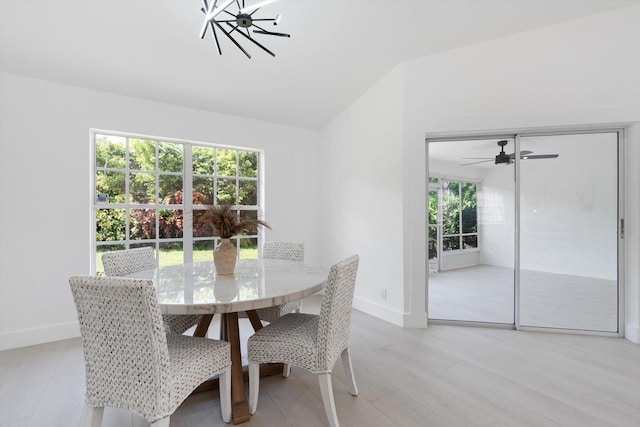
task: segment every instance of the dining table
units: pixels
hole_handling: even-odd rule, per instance
[[[239,313],[245,312],[254,330],[259,330],[263,326],[256,310],[276,306],[307,297],[321,291],[325,285],[329,271],[320,267],[307,265],[299,261],[267,259],[239,259],[233,274],[217,274],[213,261],[207,261],[177,264],[164,266],[132,274],[128,276],[152,280],[156,289],[160,310],[163,314],[176,315],[202,315],[193,335],[199,337],[205,337],[215,313],[220,315],[220,338],[231,343],[232,372],[231,377],[232,420],[235,425],[246,422],[251,418],[245,392],[239,325]],[[270,367],[261,367],[261,375],[271,375],[277,372],[282,372],[282,364]]]

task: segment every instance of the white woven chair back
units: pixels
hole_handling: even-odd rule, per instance
[[[70,284],[77,309],[83,343],[86,371],[86,401],[88,405],[99,407],[109,406],[129,409],[148,419],[158,418],[158,414],[166,414],[170,409],[170,397],[169,356],[166,336],[153,284],[147,280],[100,276],[75,276],[70,278]]]
[[[304,261],[304,243],[298,242],[274,241],[268,241],[264,243],[263,254],[263,258],[268,259],[275,259],[299,261]]]
[[[335,361],[342,351],[349,346],[351,314],[356,277],[359,263],[359,255],[354,255],[333,265],[329,273],[321,306],[318,329],[318,366],[328,370],[332,368]]]
[[[102,254],[102,259],[105,275],[110,276],[126,276],[138,272],[150,269],[157,268],[157,263],[154,254],[154,249],[150,247],[143,247],[139,248],[108,252]]]

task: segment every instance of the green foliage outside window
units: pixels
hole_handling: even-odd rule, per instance
[[[477,184],[467,182],[449,181],[444,179],[430,178],[430,182],[441,183],[442,233],[442,251],[449,251],[476,248],[478,244],[477,201]],[[438,193],[432,190],[429,194],[429,224],[437,224],[438,212]],[[435,230],[429,229],[429,244],[430,258],[437,247]]]
[[[429,191],[428,206],[428,259],[436,259],[438,255],[438,231],[438,191]],[[433,182],[434,178],[430,178],[429,182]],[[434,182],[438,182],[437,177]]]
[[[443,235],[451,235],[458,234],[460,229],[460,197],[459,192],[460,186],[458,182],[449,182],[448,187],[444,189],[442,198],[443,200],[442,206],[443,228]]]
[[[461,188],[461,207],[462,211],[461,215],[462,223],[462,233],[475,233],[478,231],[477,224],[477,193],[476,189],[477,187],[475,183],[462,183]]]

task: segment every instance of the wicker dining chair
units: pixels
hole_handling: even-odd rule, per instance
[[[152,247],[141,247],[132,249],[107,252],[103,253],[102,258],[103,265],[106,276],[116,276],[120,277],[125,276],[142,271],[156,268],[157,264]],[[177,334],[182,334],[200,321],[201,315],[171,315],[163,314],[163,320],[169,332]]]
[[[274,241],[265,241],[263,249],[263,258],[268,259],[274,259],[289,260],[303,262],[304,260],[304,243],[300,242]]]
[[[166,333],[164,327],[152,281],[140,279],[102,276],[73,276],[69,280],[78,315],[84,351],[86,375],[85,410],[83,427],[97,427],[101,425],[104,407],[114,407],[131,411],[141,415],[154,427],[169,427],[170,417],[199,384],[219,374],[221,413],[223,421],[229,422],[231,417],[231,367],[230,344],[223,341]]]
[[[340,354],[352,396],[356,396],[358,392],[353,371],[349,347],[352,302],[359,260],[359,256],[355,255],[333,265],[329,273],[319,315],[303,313],[290,313],[281,317],[258,331],[250,337],[247,344],[249,365],[249,410],[253,415],[257,407],[259,388],[259,368],[261,363],[285,363],[284,377],[288,375],[290,365],[298,366],[318,375],[320,388],[325,410],[330,426],[335,427],[339,426],[332,389],[331,372]]]
[[[266,241],[264,245],[262,257],[266,259],[273,259],[297,261],[302,263],[304,260],[304,243],[298,242],[274,241]],[[302,304],[302,300],[297,300],[273,307],[269,307],[256,310],[260,320],[271,322],[287,313],[296,312],[300,311]]]

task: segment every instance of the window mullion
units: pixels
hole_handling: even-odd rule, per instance
[[[463,207],[462,198],[462,188],[464,183],[459,181],[458,186],[458,204],[459,226],[458,234],[459,240],[459,249],[462,250],[463,248],[463,242],[462,233],[463,229],[462,218],[463,218],[462,211]]]
[[[192,148],[192,144],[184,144],[183,165],[183,195],[182,199],[183,219],[183,256],[184,262],[193,262],[193,176],[193,171]]]
[[[124,166],[125,182],[125,200],[123,201],[125,208],[125,231],[124,240],[126,249],[130,248],[129,242],[130,230],[131,203],[130,190],[130,180],[131,176],[130,167],[130,138],[126,136],[125,141],[125,162]]]
[[[154,143],[155,147],[155,172],[154,170],[155,178],[155,205],[154,209],[155,215],[155,237],[156,235],[154,247],[159,250],[160,246],[159,244],[160,240],[160,182],[159,175],[160,167],[159,160],[160,154],[159,141],[155,139]]]

